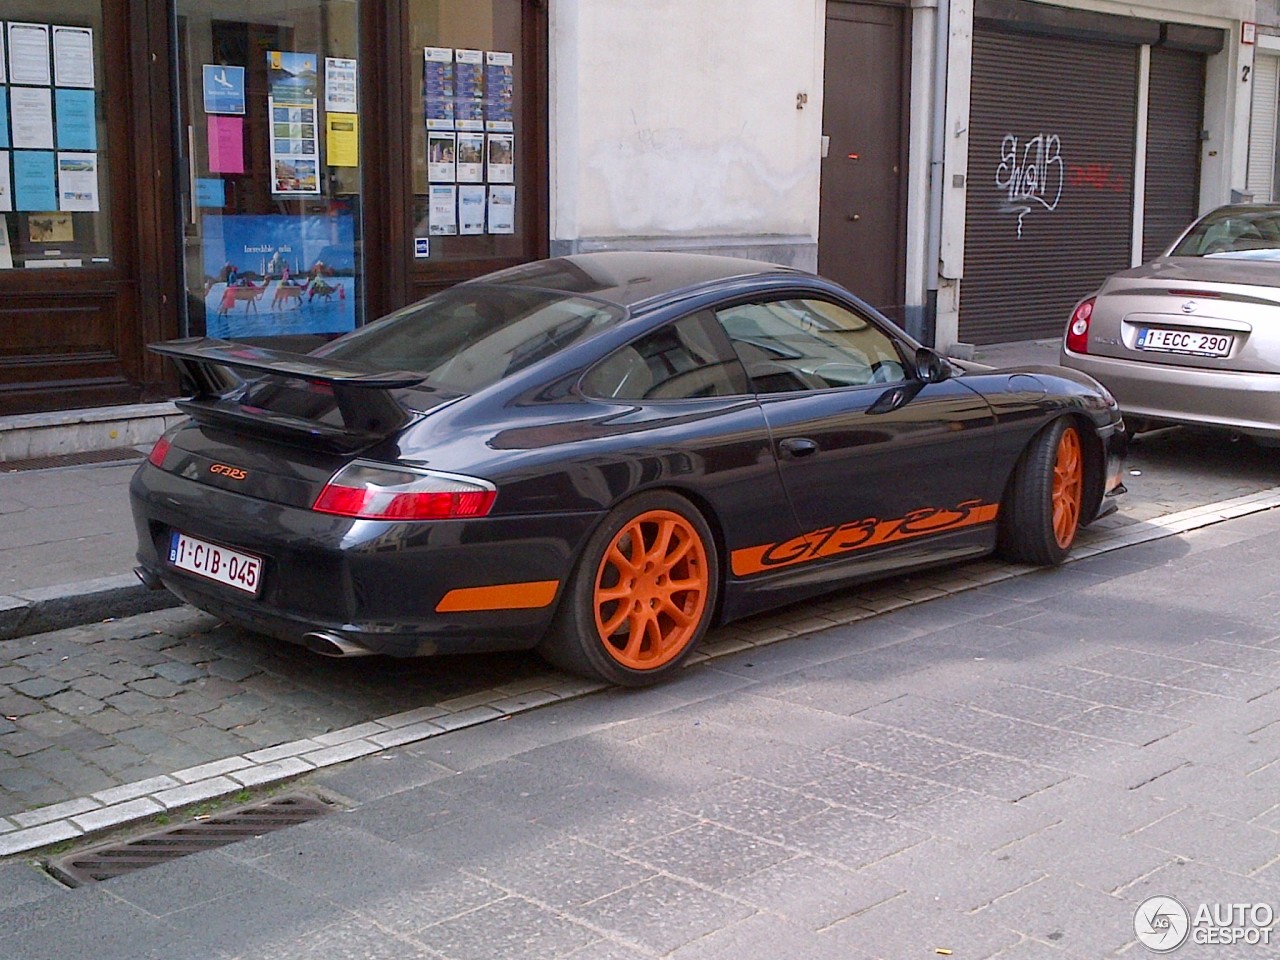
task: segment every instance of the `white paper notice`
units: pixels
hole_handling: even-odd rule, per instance
[[[49,87],[37,88],[11,87],[9,92],[12,129],[11,141],[14,148],[35,149],[52,149],[54,145],[54,132],[52,108],[52,91]]]
[[[16,84],[51,85],[49,57],[49,27],[45,24],[10,22],[7,26],[10,82]]]
[[[9,151],[0,151],[0,212],[13,211],[13,197],[10,173]]]
[[[7,73],[6,58],[4,48],[3,37],[6,31],[4,22],[0,20],[0,83],[6,83],[8,78]]]
[[[515,186],[495,186],[489,186],[488,221],[488,233],[493,234],[514,234]]]
[[[0,269],[10,269],[13,267],[12,254],[9,242],[7,217],[0,214]]]
[[[488,178],[491,183],[514,183],[514,135],[506,133],[487,134],[488,140]]]
[[[485,226],[486,206],[486,188],[482,185],[461,185],[459,189],[458,205],[459,209],[460,234],[465,235],[483,234]]]
[[[356,59],[325,57],[325,109],[330,112],[351,113],[358,113],[357,82],[357,63]]]
[[[87,27],[53,26],[53,54],[56,85],[73,87],[94,88],[93,30]]]
[[[59,209],[63,211],[99,211],[99,201],[97,167],[97,157],[96,153],[71,152],[59,152],[57,156]]]
[[[429,235],[456,235],[458,231],[456,205],[456,187],[452,185],[433,185],[429,185]]]

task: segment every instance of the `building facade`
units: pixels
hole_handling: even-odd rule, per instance
[[[1056,335],[1074,300],[1109,272],[1150,255],[1195,213],[1266,181],[1274,195],[1280,30],[1259,23],[1254,0],[660,0],[6,0],[0,31],[0,416],[167,399],[178,386],[147,342],[204,333],[300,350],[464,278],[542,256],[605,249],[686,249],[740,255],[816,269],[838,280],[938,347]]]

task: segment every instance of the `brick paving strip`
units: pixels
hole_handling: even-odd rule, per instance
[[[161,715],[148,699],[178,700],[179,706],[165,721],[178,737],[209,725],[228,732],[247,729],[264,742],[259,748],[161,773],[0,817],[0,856],[10,856],[131,824],[162,813],[281,781],[393,747],[413,743],[597,691],[606,686],[533,667],[530,659],[456,658],[435,682],[446,690],[430,705],[410,708],[315,735],[284,739],[278,735],[288,724],[243,721],[254,715],[254,704],[278,692],[301,713],[314,710],[340,716],[313,690],[287,687],[254,666],[230,656],[212,660],[204,670],[182,660],[209,656],[208,646],[193,651],[187,637],[149,630],[142,636],[115,636],[107,646],[142,651],[131,660],[112,660],[100,675],[87,674],[71,660],[86,631],[103,629],[98,625],[45,636],[41,649],[0,661],[0,681],[17,693],[0,702],[0,729],[12,759],[23,750],[10,708],[60,698],[57,709],[92,711],[78,737],[82,743],[108,751],[129,749],[117,741],[133,742],[141,769],[147,769],[146,753],[156,751],[151,763],[164,767],[171,731],[152,729]],[[891,610],[1035,572],[1038,568],[986,560],[835,594],[713,631],[691,664],[872,617]],[[1225,500],[1141,520],[1114,515],[1082,533],[1070,559],[1075,561],[1280,506],[1280,487],[1271,487]],[[466,690],[466,671],[483,673],[495,663],[515,679],[449,697],[448,689]],[[166,615],[193,633],[227,631],[205,616],[184,610]],[[216,752],[218,738],[190,736],[188,748]],[[220,642],[222,651],[245,646],[246,637],[230,631]],[[301,672],[324,673],[333,660],[314,665],[303,650]],[[421,661],[410,661],[406,677],[432,673]],[[403,690],[400,702],[423,702],[422,689]],[[32,754],[50,745],[28,729]],[[185,691],[183,686],[207,672],[202,691]],[[184,722],[184,706],[198,711],[202,722]],[[66,769],[49,771],[55,778],[75,781]],[[288,656],[279,646],[265,641],[262,649]],[[338,661],[346,671],[368,661]],[[382,677],[406,666],[381,667]],[[148,637],[161,637],[160,645],[147,646]],[[93,727],[95,714],[111,720]],[[78,762],[74,754],[65,757],[64,766]]]

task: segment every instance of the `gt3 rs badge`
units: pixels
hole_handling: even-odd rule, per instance
[[[214,474],[223,476],[229,479],[238,481],[246,479],[248,474],[246,470],[220,463],[215,463],[210,466],[209,471]]]
[[[997,517],[998,505],[972,499],[961,502],[953,508],[926,507],[911,511],[901,518],[886,520],[871,517],[813,531],[787,541],[736,550],[730,555],[733,575],[741,577],[854,551],[990,522]]]

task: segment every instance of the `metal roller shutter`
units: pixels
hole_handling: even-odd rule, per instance
[[[1110,273],[1130,265],[1137,64],[1136,47],[1052,37],[1005,34],[983,29],[974,35],[964,269],[959,320],[960,340],[980,344],[1059,335],[1076,300],[1092,291]]]
[[[1255,54],[1252,76],[1253,83],[1246,188],[1257,201],[1269,201],[1275,196],[1274,187],[1277,122],[1277,98],[1280,87],[1280,57],[1259,52]]]
[[[1196,217],[1199,208],[1200,133],[1203,123],[1205,58],[1199,53],[1156,47],[1151,50],[1148,103],[1147,151],[1144,203],[1142,258],[1145,262],[1161,254]]]

